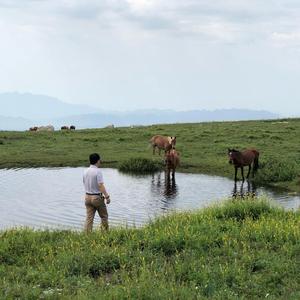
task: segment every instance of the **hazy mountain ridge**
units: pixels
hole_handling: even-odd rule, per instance
[[[9,117],[3,116],[0,115],[0,130],[24,130],[32,126],[32,121],[24,118]]]
[[[1,115],[8,117],[22,118],[34,120],[41,120],[58,118],[63,117],[67,115],[75,115],[91,113],[100,112],[100,109],[96,109],[85,105],[72,104],[66,103],[55,98],[43,95],[36,95],[28,93],[2,93],[0,96],[0,105],[1,109],[0,114]]]
[[[212,111],[204,110],[179,111],[167,110],[141,110],[122,112],[104,112],[98,109],[84,105],[77,105],[66,103],[54,98],[46,96],[28,94],[12,93],[0,94],[0,130],[25,130],[32,126],[36,126],[52,124],[58,129],[63,125],[74,125],[78,128],[98,128],[107,126],[109,124],[114,124],[115,126],[148,125],[162,123],[181,123],[211,121],[257,120],[258,119],[272,119],[279,118],[279,115],[266,111],[260,111],[241,109],[221,109]]]

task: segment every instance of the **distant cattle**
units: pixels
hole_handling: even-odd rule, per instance
[[[70,130],[75,130],[77,128],[73,125],[71,125],[70,128]]]
[[[45,126],[42,126],[38,127],[36,131],[47,131],[51,132],[55,130],[54,127],[55,126],[49,125]]]
[[[69,130],[70,129],[69,126],[63,126],[62,125],[61,130]]]
[[[30,126],[29,131],[37,131],[38,129],[38,127],[36,126],[32,127],[31,128]]]
[[[115,127],[114,124],[110,124],[105,127],[106,128],[111,128],[111,129]]]
[[[156,135],[151,138],[150,142],[153,148],[153,154],[155,154],[155,149],[157,148],[159,152],[159,156],[161,152],[161,150],[163,150],[165,151],[165,153],[169,151],[176,146],[176,137],[174,136],[166,136]]]
[[[131,127],[129,128],[133,128],[131,129],[136,128],[145,127],[143,125],[133,124],[129,126]]]

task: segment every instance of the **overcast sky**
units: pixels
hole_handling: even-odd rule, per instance
[[[0,0],[0,92],[18,91],[53,96],[70,103],[85,103],[108,110],[125,110],[153,108],[184,110],[195,109],[246,108],[253,109],[263,109],[286,115],[300,115],[300,0],[294,0],[168,0],[100,0]]]

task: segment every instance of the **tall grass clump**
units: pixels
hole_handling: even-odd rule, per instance
[[[131,158],[119,164],[119,170],[123,172],[137,174],[149,174],[154,173],[162,169],[162,165],[157,162],[149,159],[143,158]]]
[[[300,173],[300,168],[295,161],[280,159],[270,158],[261,162],[259,169],[254,179],[258,183],[271,183],[291,181],[295,179]]]
[[[238,221],[242,221],[246,219],[251,219],[255,220],[259,219],[262,215],[266,215],[272,212],[273,210],[268,200],[264,199],[260,201],[256,201],[256,198],[250,197],[243,198],[243,202],[239,197],[235,202],[234,200],[225,202],[223,206],[218,204],[214,209],[209,209],[213,216],[219,219],[233,219]]]

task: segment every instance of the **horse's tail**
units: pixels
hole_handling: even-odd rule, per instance
[[[258,170],[259,166],[259,152],[255,150],[253,150],[254,155],[255,155],[254,159],[253,170],[255,172]]]

